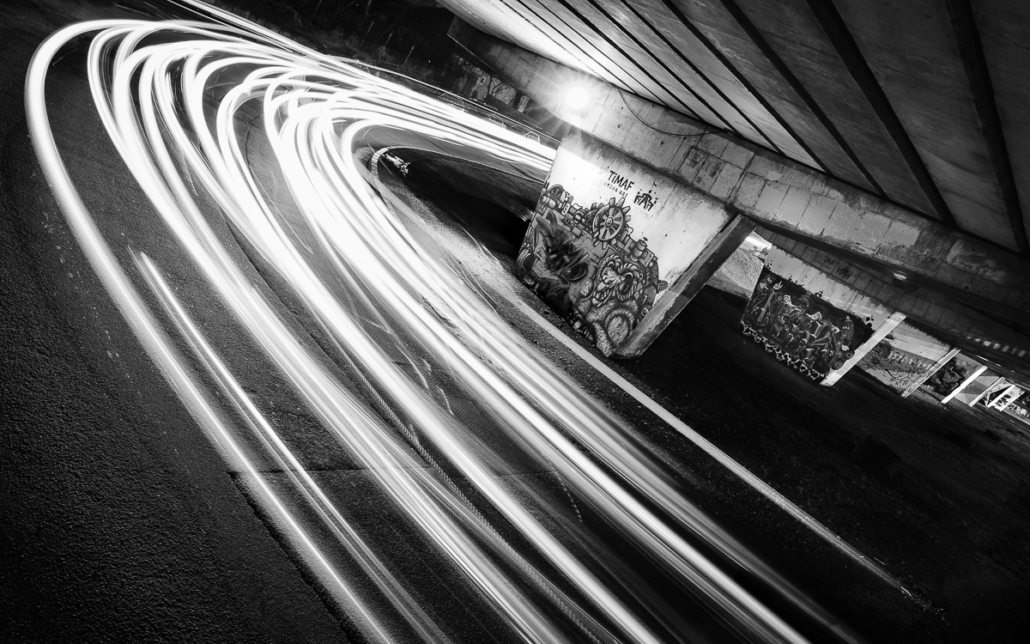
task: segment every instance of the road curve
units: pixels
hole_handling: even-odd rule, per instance
[[[87,210],[68,173],[48,121],[45,78],[56,57],[74,42],[89,37],[88,77],[96,109],[122,159],[159,214],[166,239],[202,275],[206,284],[331,438],[372,473],[379,489],[468,582],[507,630],[499,641],[674,641],[689,637],[679,606],[623,562],[601,535],[531,500],[536,492],[526,483],[507,484],[494,473],[508,457],[452,412],[447,394],[430,383],[428,371],[446,369],[454,389],[475,402],[486,420],[505,431],[520,451],[560,477],[572,496],[599,514],[625,540],[696,598],[732,632],[748,640],[800,642],[806,637],[738,581],[740,569],[774,590],[782,600],[841,639],[852,639],[844,629],[684,499],[659,451],[535,352],[444,259],[424,247],[369,183],[363,150],[419,141],[448,153],[542,174],[554,154],[547,148],[445,104],[212,10],[221,23],[118,21],[83,22],[60,30],[39,47],[26,78],[26,107],[32,139],[43,170],[84,252],[150,357],[229,464],[252,477],[259,506],[284,529],[314,575],[369,640],[391,642],[413,635],[426,642],[460,639],[413,595],[388,555],[340,510],[282,436],[275,420],[263,414],[220,347],[147,249],[123,246],[105,234],[101,214]],[[251,279],[211,222],[222,217],[314,319],[361,386],[343,382]],[[265,482],[259,463],[271,459],[288,475],[293,491],[288,498]],[[335,567],[338,550],[362,570],[362,583]],[[514,546],[504,534],[512,528],[532,552]],[[480,506],[464,491],[466,482],[489,507]],[[716,550],[733,570],[705,555]],[[385,601],[371,601],[367,581]]]

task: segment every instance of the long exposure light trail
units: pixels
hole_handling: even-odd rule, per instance
[[[151,251],[115,245],[81,198],[62,159],[46,110],[46,76],[61,50],[91,35],[86,65],[95,108],[112,142],[149,201],[167,237],[262,355],[320,423],[322,430],[366,468],[378,487],[511,630],[498,640],[660,642],[687,638],[689,617],[581,521],[572,521],[542,501],[542,492],[518,477],[499,477],[510,457],[457,416],[447,396],[458,393],[473,402],[483,421],[506,431],[513,444],[603,518],[617,533],[744,639],[797,642],[804,637],[694,545],[702,542],[771,587],[787,602],[844,639],[851,639],[835,622],[684,499],[660,452],[536,353],[439,255],[424,247],[368,181],[361,150],[372,141],[407,140],[493,165],[545,172],[554,154],[545,147],[423,95],[211,10],[211,15],[234,25],[193,22],[100,21],[68,26],[39,46],[26,79],[26,105],[33,142],[45,173],[83,250],[146,351],[232,468],[248,474],[263,510],[285,529],[308,566],[365,636],[374,641],[448,641],[457,635],[421,604],[385,553],[343,512],[249,392],[220,339],[204,325]],[[318,327],[337,366],[331,365],[281,303],[255,284],[217,226],[222,221],[259,256]],[[357,582],[337,569],[335,550],[345,552],[386,603],[370,600]],[[267,482],[259,463],[271,460],[288,477],[301,508]],[[456,391],[430,386],[436,370],[448,373]],[[503,535],[513,530],[533,553],[524,552]]]

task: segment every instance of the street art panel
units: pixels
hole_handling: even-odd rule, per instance
[[[563,141],[517,257],[516,274],[579,332],[587,336],[604,355],[611,356],[622,345],[678,276],[683,273],[732,218],[723,205],[593,139],[579,133]]]
[[[870,326],[855,316],[830,304],[817,293],[813,293],[790,279],[777,274],[767,267],[763,271],[746,308],[741,322],[744,334],[782,362],[814,381],[822,380],[830,371],[841,367],[872,334]]]
[[[986,391],[1003,379],[1000,375],[989,370],[985,370],[978,375],[964,388],[954,396],[953,401],[957,404],[963,404],[971,406],[977,403]]]
[[[948,345],[917,329],[903,322],[864,356],[857,366],[886,385],[899,391],[904,391],[922,378],[940,360],[951,350]]]
[[[958,354],[943,367],[934,374],[920,387],[942,399],[951,393],[981,366],[980,363],[962,354]]]
[[[1030,425],[1030,391],[1021,391],[1018,397],[1003,410],[1007,413]]]

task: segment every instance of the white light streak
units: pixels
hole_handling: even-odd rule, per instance
[[[108,240],[69,179],[48,119],[45,96],[46,74],[59,51],[80,36],[92,34],[87,66],[90,88],[99,116],[125,164],[150,200],[167,236],[238,325],[333,439],[365,465],[381,491],[465,577],[489,606],[525,641],[659,641],[678,638],[683,615],[633,571],[605,560],[618,556],[581,523],[527,500],[540,493],[518,478],[496,476],[506,457],[456,418],[449,391],[433,384],[436,371],[446,371],[457,388],[531,457],[557,474],[573,496],[590,507],[746,638],[799,643],[803,637],[699,551],[685,535],[704,542],[776,589],[803,611],[846,638],[837,625],[685,500],[656,450],[531,349],[445,261],[426,250],[367,182],[354,154],[366,141],[404,139],[495,164],[546,171],[554,152],[460,110],[311,51],[213,8],[203,9],[223,26],[192,22],[99,21],[70,26],[53,35],[37,50],[26,79],[26,105],[32,138],[42,166],[82,248],[144,348],[228,463],[253,479],[262,508],[282,526],[325,586],[371,641],[394,641],[403,630],[427,641],[446,641],[449,631],[428,613],[377,547],[339,510],[241,381],[218,338],[210,335],[168,281],[159,259]],[[213,223],[223,217],[315,321],[358,385],[346,385],[276,300],[254,285]],[[389,608],[371,604],[332,563],[335,548],[346,554],[389,602]],[[285,473],[305,507],[289,507],[254,463],[271,459]],[[465,480],[505,521],[505,528],[492,525],[460,489]],[[536,554],[525,557],[500,535],[514,529]],[[312,531],[331,533],[332,543],[315,542]],[[319,525],[307,526],[297,517],[314,513]]]

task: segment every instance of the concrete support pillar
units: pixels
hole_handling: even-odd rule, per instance
[[[738,214],[713,239],[682,274],[638,325],[617,351],[617,356],[628,358],[639,356],[688,304],[719,268],[741,244],[754,228],[753,222]]]
[[[942,404],[946,404],[957,396],[971,384],[981,375],[987,370],[987,366],[980,366],[975,370],[957,387],[942,400]]]
[[[949,352],[935,363],[921,376],[908,387],[901,395],[904,398],[909,397],[931,377],[938,371],[951,361],[959,352],[959,348],[952,348]]]
[[[516,269],[519,277],[575,328],[592,339],[603,354],[624,357],[639,355],[746,237],[753,225],[719,202],[661,172],[578,131],[565,138],[557,154],[519,254]]]
[[[895,312],[889,317],[875,330],[870,338],[856,349],[853,356],[845,361],[843,365],[829,372],[820,384],[824,386],[832,386],[853,367],[874,347],[907,317],[902,313]]]

